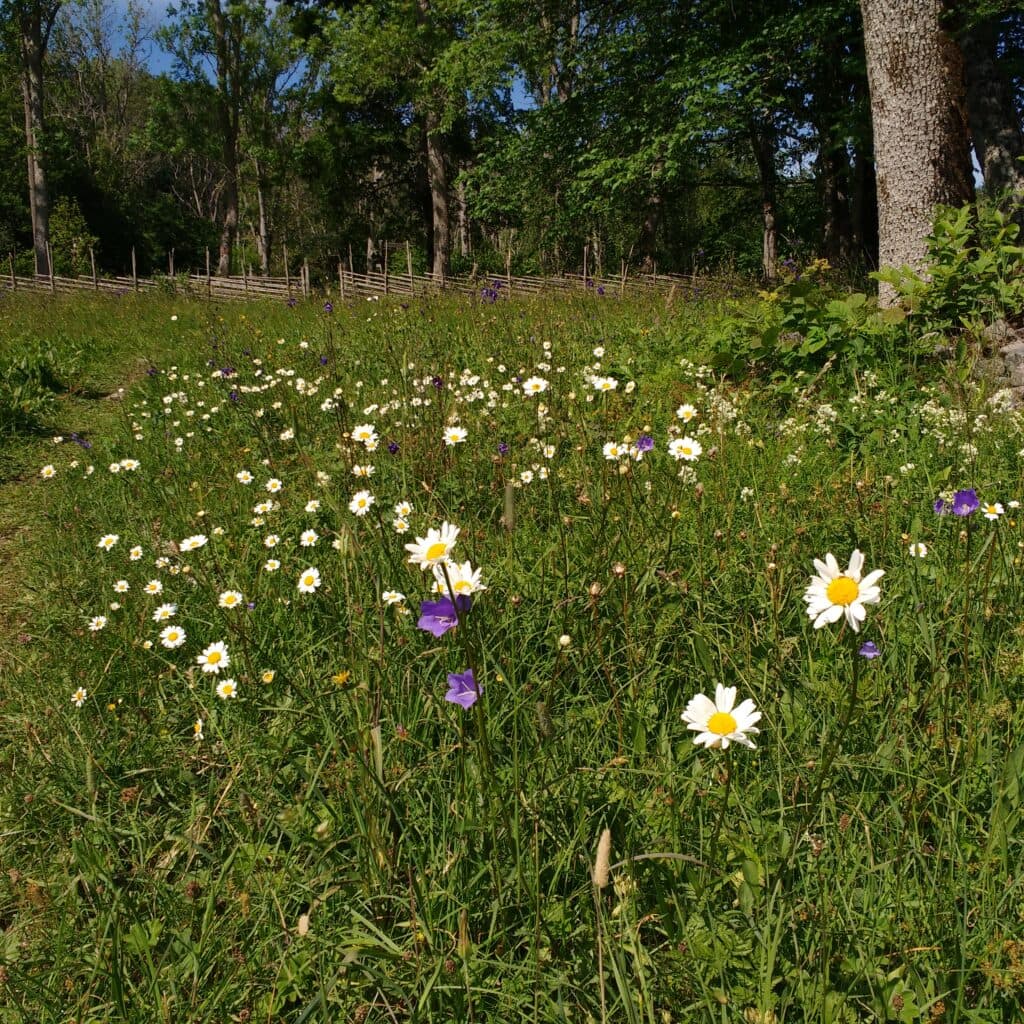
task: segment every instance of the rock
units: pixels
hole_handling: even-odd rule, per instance
[[[1000,349],[1001,356],[1010,372],[1017,366],[1024,365],[1024,340],[1017,340],[1004,345]]]
[[[999,319],[988,325],[982,331],[982,339],[986,343],[986,347],[993,347],[1006,344],[1008,341],[1012,341],[1014,337],[1014,332],[1007,322],[1003,319]]]
[[[972,373],[974,379],[987,381],[995,383],[1006,379],[1006,365],[1001,357],[981,357],[975,362]]]

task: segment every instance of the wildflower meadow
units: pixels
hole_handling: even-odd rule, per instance
[[[964,364],[894,347],[776,374],[724,375],[711,342],[725,299],[713,293],[621,299],[593,291],[532,299],[487,296],[223,305],[162,297],[0,299],[0,325],[27,330],[75,367],[74,382],[40,430],[5,441],[0,702],[0,1022],[224,1021],[735,1022],[1015,1022],[1024,1012],[1024,878],[1021,873],[1024,647],[1021,580],[1024,419],[1005,393],[973,378]]]

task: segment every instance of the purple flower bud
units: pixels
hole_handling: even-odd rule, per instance
[[[881,652],[875,643],[866,640],[860,647],[858,651],[859,655],[869,660],[879,657]]]
[[[387,448],[388,452],[393,455],[397,454],[399,451],[399,446],[397,442],[392,441],[388,443]]]
[[[325,302],[323,308],[326,313],[332,313],[334,308],[332,302]]]

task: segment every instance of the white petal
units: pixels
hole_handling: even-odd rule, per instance
[[[819,614],[814,623],[814,629],[821,629],[824,625],[836,622],[843,615],[843,608],[839,605],[831,605]]]
[[[861,583],[862,590],[866,588],[874,587],[884,574],[884,570],[875,570],[866,576]]]
[[[728,687],[718,684],[716,688],[715,706],[717,711],[727,713],[731,712],[735,702],[737,691],[736,687]]]
[[[850,557],[847,573],[855,581],[859,582],[864,563],[864,554],[857,548]]]
[[[830,580],[842,574],[837,561],[833,554],[830,551],[826,556],[826,564]]]

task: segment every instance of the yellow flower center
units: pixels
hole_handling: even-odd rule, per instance
[[[735,731],[737,727],[737,723],[734,717],[728,712],[717,711],[709,719],[707,725],[708,731],[720,736],[725,736],[730,734]]]
[[[211,651],[208,656],[208,664],[215,665],[219,663],[222,657],[220,651]]]
[[[849,606],[859,597],[859,586],[857,582],[848,576],[838,576],[830,582],[826,590],[826,596],[833,605]]]
[[[436,560],[444,557],[447,553],[447,543],[440,541],[430,544],[425,553],[425,558],[430,561]]]
[[[458,593],[468,593],[472,591],[472,586],[470,582],[465,580],[460,580],[454,584],[454,590]]]
[[[314,577],[311,575],[306,575],[303,580],[304,585],[309,587],[313,586],[314,582]]]

